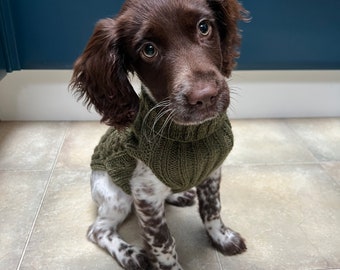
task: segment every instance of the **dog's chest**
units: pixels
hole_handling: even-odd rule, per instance
[[[144,130],[141,133],[137,133],[132,130],[127,130],[124,132],[119,132],[113,128],[109,129],[103,137],[97,146],[92,157],[91,168],[94,170],[103,170],[108,172],[114,182],[119,186],[127,193],[131,194],[130,184],[129,182],[137,165],[137,158],[145,163],[159,179],[162,182],[169,187],[175,192],[179,192],[187,190],[199,184],[220,166],[232,148],[233,144],[233,136],[230,124],[227,117],[223,115],[223,119],[216,129],[202,129],[178,130],[170,136],[162,136],[159,134],[152,135]]]
[[[155,105],[151,99],[144,93],[141,98],[141,104],[139,113],[132,127],[122,131],[110,128],[102,138],[96,148],[92,157],[91,166],[92,170],[106,170],[114,182],[119,186],[127,193],[131,194],[130,181],[137,164],[137,160],[140,160],[148,166],[160,181],[161,181],[175,192],[179,192],[187,190],[199,184],[211,174],[216,169],[220,166],[233,147],[233,136],[230,123],[226,114],[223,114],[214,119],[210,120],[198,125],[192,125],[186,126],[173,123],[167,123],[167,116],[165,119],[158,117],[162,114],[162,110],[155,109]]]
[[[161,181],[175,192],[179,192],[187,190],[199,184],[211,174],[216,169],[221,165],[229,153],[233,145],[233,138],[230,126],[227,123],[206,137],[195,140],[191,140],[187,136],[187,140],[183,141],[161,136],[137,136],[132,132],[127,143],[127,151],[129,155],[144,162],[152,171],[157,177]]]

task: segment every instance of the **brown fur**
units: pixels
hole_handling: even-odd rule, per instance
[[[102,116],[101,122],[120,128],[129,126],[135,119],[139,106],[139,100],[128,79],[128,72],[136,73],[152,93],[156,100],[160,101],[173,93],[173,100],[184,108],[177,115],[184,114],[191,115],[193,111],[185,102],[186,95],[190,97],[190,92],[183,97],[175,94],[185,88],[216,87],[204,84],[205,80],[197,78],[208,77],[212,85],[218,71],[224,76],[229,77],[239,54],[240,36],[237,26],[238,21],[246,18],[246,10],[235,0],[222,0],[170,1],[158,0],[138,1],[132,0],[125,2],[120,12],[115,19],[104,19],[98,22],[94,31],[83,53],[75,63],[71,86],[80,99],[83,98],[89,108],[92,104]],[[202,14],[206,14],[208,18],[213,17],[213,31],[209,37],[197,37],[193,21],[197,21]],[[148,62],[140,56],[140,49],[147,40],[151,42],[161,49],[162,56]],[[213,90],[226,101],[220,105],[222,111],[229,105],[229,91]],[[186,77],[182,78],[184,66],[189,67],[195,66]],[[226,88],[221,77],[216,88]],[[183,80],[188,80],[188,86],[181,84]],[[170,10],[177,13],[169,15]],[[212,66],[216,67],[220,70],[215,70]],[[176,21],[181,20],[180,24]]]

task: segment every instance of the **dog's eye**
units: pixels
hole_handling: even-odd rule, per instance
[[[146,43],[143,47],[141,52],[143,56],[150,59],[151,58],[155,57],[158,53],[158,52],[155,46],[151,43]]]
[[[199,22],[198,27],[199,30],[202,35],[206,36],[210,34],[211,30],[211,25],[207,20],[203,20]]]

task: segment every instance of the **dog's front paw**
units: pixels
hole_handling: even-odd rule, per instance
[[[196,189],[194,188],[190,189],[190,190],[178,193],[171,194],[171,195],[167,197],[166,202],[169,204],[180,207],[191,206],[195,203],[196,191]]]
[[[245,252],[247,248],[244,240],[239,233],[235,232],[221,224],[219,228],[217,228],[214,226],[208,227],[207,233],[211,241],[213,246],[224,255],[234,255],[239,254]]]
[[[153,268],[151,264],[145,251],[137,247],[129,245],[130,246],[121,245],[120,249],[119,247],[119,252],[116,253],[115,256],[117,260],[125,270],[143,270],[148,269],[152,270]]]

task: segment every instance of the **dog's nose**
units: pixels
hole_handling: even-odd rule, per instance
[[[216,102],[217,94],[218,96],[218,91],[215,87],[209,86],[207,86],[201,89],[192,91],[188,94],[187,99],[188,97],[188,102],[190,105],[201,106],[208,106],[212,105]]]

